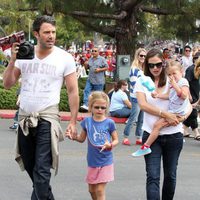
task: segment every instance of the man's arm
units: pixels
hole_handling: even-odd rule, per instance
[[[78,84],[77,79],[76,72],[73,73],[66,76],[65,77],[65,83],[67,90],[68,95],[68,99],[71,115],[70,123],[69,124],[67,128],[68,131],[70,128],[70,131],[73,135],[76,131],[76,124],[78,112],[79,106],[79,99]]]
[[[18,80],[21,73],[19,69],[15,67],[16,55],[18,51],[18,43],[14,43],[12,46],[11,51],[11,57],[8,65],[5,70],[3,74],[3,84],[5,89],[10,89],[17,81]]]

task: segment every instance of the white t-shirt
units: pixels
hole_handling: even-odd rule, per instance
[[[126,100],[128,100],[128,97],[126,93],[120,89],[116,92],[114,91],[111,98],[110,109],[109,108],[110,112],[115,111],[121,109],[125,107],[127,107],[127,105],[123,102]]]
[[[186,71],[189,66],[193,65],[193,61],[192,56],[188,57],[184,56],[182,56],[181,61],[182,61],[182,65],[184,69],[184,73]]]
[[[154,98],[151,96],[151,92],[148,91],[146,87],[144,87],[141,83],[141,81],[137,81],[136,84],[135,88],[135,92],[140,92],[145,93],[146,99],[148,103],[159,108],[164,111],[168,111],[169,105],[169,100],[165,100],[157,98]],[[160,118],[157,116],[153,115],[146,112],[144,112],[143,124],[142,129],[147,132],[150,133],[152,132],[154,124]],[[163,128],[160,130],[160,134],[158,135],[168,135],[173,134],[178,132],[182,132],[183,134],[183,128],[181,123],[180,123],[176,126],[171,126]],[[164,90],[163,89],[163,93],[166,93],[168,90],[169,86],[168,81],[167,83]]]
[[[188,112],[190,107],[189,104],[190,106],[189,98],[183,99],[178,96],[176,90],[172,87],[170,88],[169,97],[169,112],[176,113],[180,115],[186,115]],[[189,84],[187,79],[183,78],[181,78],[178,83],[179,88],[180,87],[187,86],[189,89]]]
[[[72,55],[61,49],[55,46],[54,45],[54,50],[48,56],[43,59],[39,59],[35,54],[35,58],[31,60],[16,60],[15,66],[20,69],[21,73],[21,80],[20,103],[20,108],[29,113],[32,112],[37,112],[42,110],[50,106],[59,104],[60,98],[60,91],[63,83],[64,77],[76,71],[75,61]]]

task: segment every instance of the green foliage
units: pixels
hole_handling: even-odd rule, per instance
[[[18,108],[16,106],[17,95],[16,94],[18,87],[16,86],[9,90],[5,90],[2,85],[2,82],[0,85],[0,109],[14,109]]]

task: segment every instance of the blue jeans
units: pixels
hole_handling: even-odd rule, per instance
[[[94,91],[103,91],[104,87],[104,84],[99,84],[95,85],[91,83],[89,79],[87,79],[86,84],[84,89],[83,104],[87,106],[88,106],[88,98],[91,92]]]
[[[54,198],[51,189],[50,182],[51,174],[50,170],[52,166],[51,142],[51,126],[50,122],[44,120],[40,120],[39,122],[38,120],[38,126],[35,128],[29,128],[29,135],[27,136],[24,135],[20,127],[19,126],[18,135],[19,147],[19,151],[21,155],[25,169],[29,175],[32,181],[33,185],[33,189],[32,193],[31,200],[54,200]]]
[[[124,130],[124,136],[127,137],[130,135],[130,132],[133,126],[133,124],[136,124],[136,129],[135,134],[137,138],[142,138],[143,130],[142,131],[143,117],[143,111],[141,111],[137,102],[132,98],[130,98],[130,99],[132,106],[131,113],[130,115],[127,123]]]
[[[110,116],[113,117],[124,118],[125,116],[125,118],[130,116],[131,110],[131,109],[127,107],[123,107],[125,108],[119,109],[115,111],[110,112]]]
[[[176,184],[176,175],[179,156],[183,146],[183,134],[180,132],[169,135],[159,136],[156,140],[151,146],[152,153],[145,156],[146,169],[147,175],[146,186],[147,200],[160,200],[160,178],[161,162],[161,158],[163,162],[163,167],[164,177],[162,191],[162,200],[173,200]],[[147,139],[149,135],[150,134],[144,131],[143,136],[143,144]]]

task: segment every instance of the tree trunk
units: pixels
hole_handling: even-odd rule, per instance
[[[127,16],[124,20],[118,21],[117,22],[117,26],[115,36],[117,52],[117,55],[130,55],[131,59],[133,58],[135,50],[137,47],[137,41],[136,43],[137,34],[136,19],[133,13],[131,17]]]

